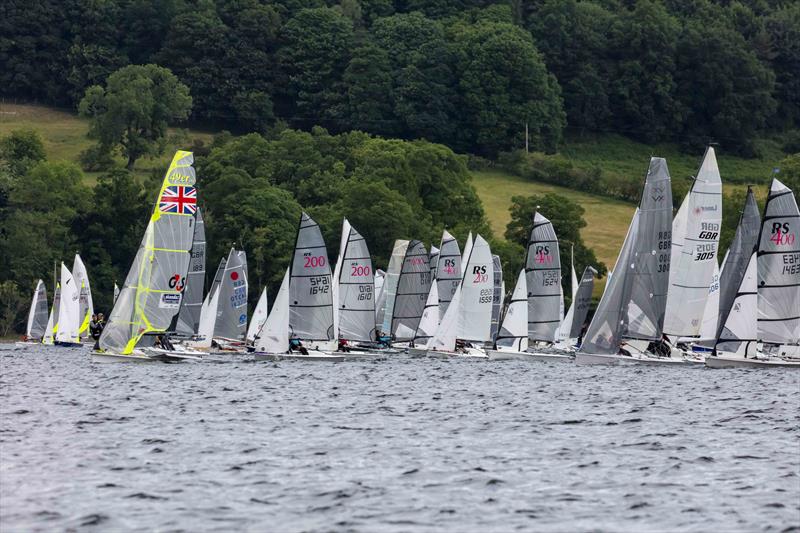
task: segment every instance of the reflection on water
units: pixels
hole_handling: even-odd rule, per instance
[[[800,371],[639,367],[580,367],[567,363],[479,362],[396,358],[382,361],[338,363],[251,363],[241,359],[222,364],[145,365],[91,364],[86,351],[54,348],[19,351],[0,345],[0,522],[4,531],[45,530],[98,526],[96,530],[131,529],[330,531],[495,531],[654,530],[781,531],[800,526]]]

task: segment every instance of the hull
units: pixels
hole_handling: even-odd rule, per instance
[[[425,357],[428,352],[427,348],[408,348],[407,354],[411,357],[417,358],[424,357]]]
[[[170,351],[159,348],[150,347],[148,348],[143,348],[142,351],[145,355],[158,359],[170,359],[193,360],[200,360],[203,354],[203,353],[192,350],[178,349]]]
[[[156,359],[145,355],[128,354],[130,355],[113,354],[107,353],[91,352],[91,358],[92,362],[101,363],[151,363],[160,362]]]
[[[257,353],[253,353],[253,357],[254,361],[294,361],[317,362],[341,362],[345,361],[345,357],[340,355],[335,355],[323,353],[310,353],[309,355],[297,354],[279,354]]]
[[[575,356],[575,362],[578,364],[594,365],[601,364],[605,365],[618,364],[621,359],[630,359],[632,358],[616,355],[594,354],[582,353],[578,352]]]
[[[34,346],[42,346],[43,344],[44,343],[33,341],[18,341],[14,343],[16,348],[28,348]]]
[[[732,368],[789,368],[800,369],[800,361],[790,361],[778,359],[749,359],[718,356],[708,356],[705,360],[705,366],[709,368],[721,369]]]
[[[453,359],[480,360],[488,360],[488,355],[482,351],[470,347],[467,352],[454,352],[431,350],[427,350],[427,357],[441,359]]]

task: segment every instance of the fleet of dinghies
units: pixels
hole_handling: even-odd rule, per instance
[[[579,279],[571,256],[569,306],[565,308],[560,245],[552,222],[536,211],[531,224],[523,266],[507,299],[500,258],[481,235],[469,235],[462,250],[456,238],[445,229],[437,246],[426,247],[422,240],[396,240],[385,272],[374,267],[366,238],[345,218],[335,264],[331,264],[320,227],[306,212],[300,215],[293,254],[270,308],[267,287],[262,287],[252,316],[248,315],[248,277],[246,252],[234,247],[220,261],[206,293],[206,229],[198,203],[192,153],[178,150],[169,166],[135,258],[121,289],[114,283],[114,308],[91,356],[95,362],[178,362],[204,359],[210,354],[242,354],[255,360],[342,361],[399,354],[444,359],[547,361],[573,361],[583,364],[703,365],[715,368],[752,367],[800,367],[800,242],[796,240],[800,216],[794,192],[774,178],[762,217],[752,191],[748,191],[735,236],[720,267],[718,252],[722,218],[721,180],[714,149],[708,147],[688,193],[673,218],[671,179],[665,159],[651,157],[639,202],[595,313],[587,325],[597,270],[587,265]],[[23,346],[43,344],[78,347],[89,338],[90,319],[94,313],[89,275],[77,253],[70,271],[63,262],[54,281],[54,297],[49,310],[45,283],[39,279],[33,293]]]

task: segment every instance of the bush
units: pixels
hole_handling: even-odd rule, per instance
[[[104,171],[109,170],[114,167],[115,163],[110,151],[98,144],[90,147],[83,151],[79,155],[79,159],[81,167],[84,171]]]

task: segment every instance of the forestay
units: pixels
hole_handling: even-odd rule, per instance
[[[773,179],[767,199],[759,237],[758,254],[758,337],[761,342],[779,344],[800,344],[800,234],[800,216],[794,192],[777,179]]]
[[[87,270],[78,253],[74,257],[72,273],[79,292],[79,303],[78,322],[79,326],[78,333],[81,337],[88,336],[89,323],[94,312],[91,290]]]
[[[183,298],[176,325],[176,333],[188,336],[198,333],[205,286],[206,245],[205,226],[200,207],[197,211],[188,272],[183,293]]]
[[[531,230],[527,248],[525,264],[528,293],[528,316],[529,340],[534,341],[554,342],[556,330],[560,322],[561,270],[558,241],[551,222],[537,211],[534,216],[533,226]]]
[[[43,281],[39,279],[33,294],[32,300],[27,322],[26,333],[26,338],[29,339],[41,340],[44,336],[47,328],[48,316],[48,306],[46,288]]]
[[[491,326],[494,286],[494,269],[492,255],[488,242],[477,234],[467,261],[461,286],[461,298],[457,337],[461,339],[479,342],[492,342]]]
[[[333,314],[332,277],[326,247],[318,224],[305,213],[301,213],[294,253],[290,269],[289,296],[289,319],[291,335],[299,339],[311,341],[331,341],[334,335]]]
[[[194,228],[196,207],[195,173],[192,165],[194,159],[190,152],[178,151],[175,155],[161,186],[153,213],[147,225],[143,239],[110,317],[100,339],[100,348],[104,351],[125,354],[130,354],[145,333],[164,331],[170,326],[179,311],[182,297],[181,291],[188,271]]]
[[[497,346],[508,347],[521,352],[525,352],[528,347],[528,314],[527,285],[525,269],[522,269],[519,275],[496,341]]]
[[[372,263],[366,240],[350,225],[343,248],[341,265],[337,282],[338,287],[337,294],[338,299],[339,337],[353,341],[369,341],[375,339],[375,298],[374,277]]]
[[[664,328],[664,334],[686,337],[699,336],[704,311],[709,293],[708,289],[717,261],[717,252],[722,216],[721,180],[713,147],[708,147],[697,175],[673,222],[669,281]]]
[[[429,263],[429,256],[422,241],[414,240],[409,243],[406,251],[397,285],[392,314],[391,331],[396,341],[408,341],[412,340],[420,320],[431,285],[431,277]]]
[[[461,282],[462,274],[462,269],[461,254],[457,240],[448,232],[444,229],[441,241],[436,276],[437,291],[439,296],[439,318],[443,317],[457,288]]]
[[[218,287],[219,299],[213,337],[235,340],[246,340],[248,285],[246,253],[243,251],[231,249]]]

